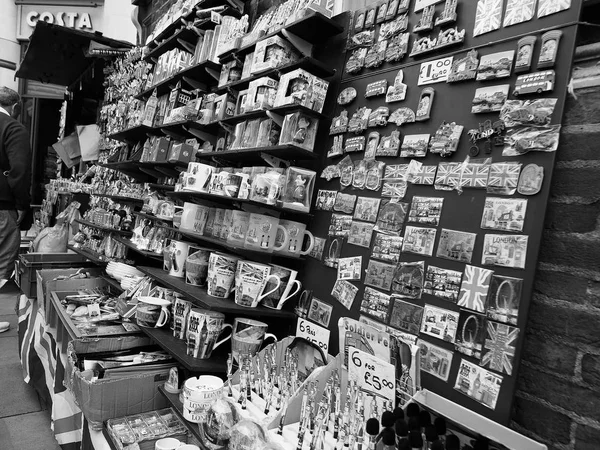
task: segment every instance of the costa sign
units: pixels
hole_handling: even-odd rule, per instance
[[[39,20],[58,25],[83,30],[91,30],[93,29],[91,17],[89,13],[67,12],[58,12],[54,13],[47,11],[42,12],[30,11],[26,17],[26,21],[29,26],[34,27]]]
[[[72,6],[40,5],[25,5],[18,5],[17,39],[28,39],[33,31],[37,22],[42,21],[57,25],[88,32],[99,31],[103,29],[103,6],[97,6],[73,5]]]

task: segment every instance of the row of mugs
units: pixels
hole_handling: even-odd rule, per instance
[[[310,231],[306,230],[306,224],[289,220],[285,220],[262,214],[251,213],[239,210],[217,208],[186,202],[181,216],[180,229],[225,240],[229,244],[247,249],[278,253],[291,256],[308,255],[314,246],[314,237]],[[302,248],[306,236],[308,240],[308,246],[304,251]]]

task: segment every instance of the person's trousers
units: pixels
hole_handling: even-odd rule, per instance
[[[10,210],[0,210],[0,282],[4,279],[9,279],[10,276],[14,268],[14,262],[18,256],[20,245],[21,237],[19,228],[17,224],[17,212]]]

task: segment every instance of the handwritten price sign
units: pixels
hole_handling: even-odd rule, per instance
[[[353,347],[349,347],[348,370],[350,380],[356,380],[358,386],[364,391],[389,399],[395,399],[395,369],[393,365],[382,360],[376,357]]]
[[[443,82],[447,81],[452,67],[453,57],[448,57],[426,62],[421,64],[418,82],[418,86],[429,84]]]
[[[330,331],[323,327],[303,319],[299,318],[297,323],[296,336],[301,337],[315,344],[324,351],[325,354],[328,354],[328,347],[330,335]]]

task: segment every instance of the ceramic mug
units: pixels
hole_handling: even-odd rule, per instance
[[[208,268],[207,291],[209,296],[220,298],[227,298],[231,294],[234,284],[237,262],[239,258],[226,254],[214,252],[210,254]]]
[[[173,220],[173,226],[174,228],[178,228],[180,227],[183,211],[183,207],[179,206],[174,206],[174,212],[172,222]]]
[[[278,288],[273,292],[267,294],[262,301],[262,305],[274,309],[281,309],[286,302],[300,292],[302,286],[301,282],[296,279],[298,275],[297,271],[281,266],[271,264],[271,275],[277,275],[281,281],[281,282]],[[265,290],[270,291],[275,285],[273,281],[268,281]]]
[[[243,177],[237,174],[232,173],[228,173],[228,174],[222,177],[223,183],[223,195],[228,197],[237,198],[243,181],[245,181]]]
[[[185,272],[185,262],[187,258],[189,249],[192,244],[187,242],[175,240],[171,240],[169,246],[169,255],[171,262],[170,270],[169,271],[169,275],[180,278],[184,278]]]
[[[245,239],[247,234],[249,225],[250,213],[245,211],[237,210],[232,210],[231,221],[229,233],[227,237],[227,243],[237,246],[244,246]]]
[[[310,253],[314,246],[314,237],[312,233],[306,229],[306,224],[298,222],[283,219],[278,222],[288,232],[288,236],[286,239],[283,233],[278,230],[276,236],[275,245],[278,247],[282,247],[282,250],[278,250],[278,253],[286,254],[291,256],[306,255]],[[309,243],[306,250],[302,250],[305,235],[308,239]]]
[[[208,266],[210,254],[210,250],[202,248],[190,247],[189,254],[186,260],[185,271],[185,275],[186,283],[195,286],[203,286],[206,282],[208,274]]]
[[[268,325],[262,322],[246,318],[235,318],[232,333],[232,356],[235,361],[240,362],[240,355],[244,355],[254,356],[260,349],[265,339],[271,338],[277,341],[276,336],[267,332]]]
[[[138,303],[135,314],[137,324],[142,327],[151,328],[159,328],[164,326],[169,322],[170,314],[168,307],[172,304],[169,300],[152,297],[146,297],[142,296],[138,298]]]
[[[210,207],[193,203],[185,202],[183,207],[183,211],[181,217],[181,223],[179,229],[192,231],[200,234],[204,234],[205,228],[209,213]]]
[[[236,284],[235,293],[235,301],[237,305],[248,307],[257,307],[260,301],[269,294],[273,293],[279,288],[281,281],[278,276],[271,274],[271,266],[249,261],[238,261],[235,283]],[[265,293],[265,287],[270,280],[275,283],[271,289]]]
[[[213,350],[231,338],[231,334],[217,342],[219,335],[226,329],[231,329],[232,325],[225,323],[225,318],[224,314],[218,312],[196,308],[192,308],[189,317],[186,337],[187,343],[187,355],[195,358],[204,359],[210,358]]]
[[[192,308],[192,302],[181,298],[176,298],[173,307],[173,337],[184,340],[186,337],[189,314]]]
[[[279,219],[277,218],[261,214],[251,213],[249,219],[249,224],[244,246],[246,248],[256,250],[261,250],[269,252],[280,251],[284,248],[284,245],[276,246],[275,241],[278,229],[283,233],[283,240],[284,244],[289,238],[287,230],[283,226],[279,224]]]
[[[183,445],[184,445],[182,442],[177,439],[173,438],[164,438],[157,440],[155,443],[155,450],[178,450]]]
[[[215,167],[200,163],[190,162],[188,165],[188,174],[184,181],[183,187],[186,190],[209,193],[209,189],[215,169]]]

